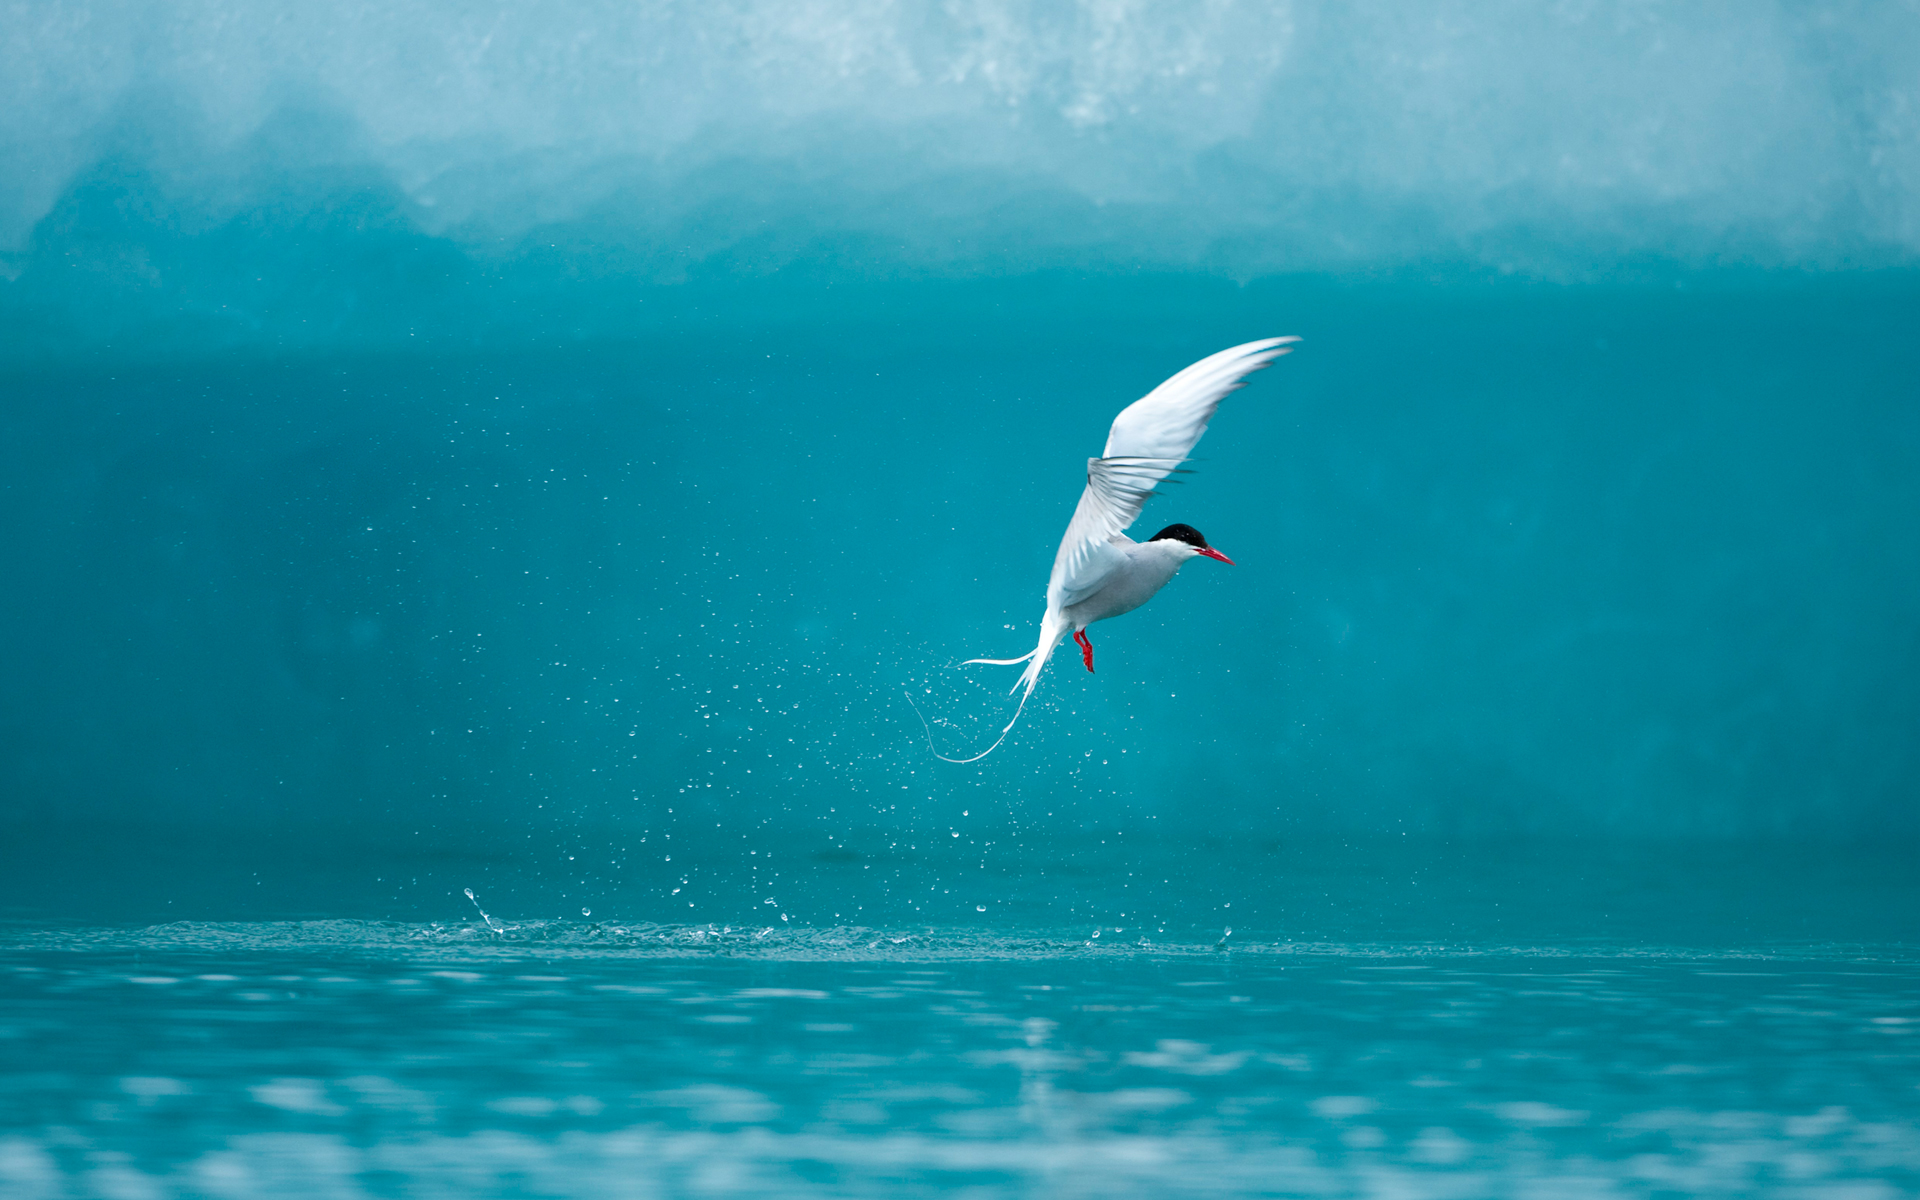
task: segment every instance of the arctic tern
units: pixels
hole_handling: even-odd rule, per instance
[[[1093,672],[1093,648],[1084,630],[1092,623],[1127,613],[1148,602],[1189,560],[1202,555],[1231,565],[1232,560],[1211,546],[1199,531],[1188,524],[1171,524],[1143,543],[1124,536],[1159,483],[1182,468],[1225,395],[1245,385],[1245,378],[1288,352],[1299,337],[1266,338],[1224,350],[1188,366],[1121,411],[1112,424],[1102,456],[1087,461],[1085,489],[1056,554],[1048,586],[1047,601],[1036,649],[1014,659],[972,659],[963,664],[1027,665],[1012,690],[1024,690],[1014,716],[989,748],[968,759],[947,758],[928,742],[935,756],[956,764],[978,761],[997,748],[1016,724],[1050,656],[1070,631],[1078,644],[1087,670]]]

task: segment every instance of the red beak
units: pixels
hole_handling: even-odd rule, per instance
[[[1210,547],[1198,547],[1197,553],[1231,565],[1235,565],[1232,560],[1222,553],[1215,549]]]

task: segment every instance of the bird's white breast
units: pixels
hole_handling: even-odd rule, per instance
[[[1126,562],[1111,573],[1097,592],[1061,611],[1078,628],[1129,612],[1150,600],[1195,553],[1190,546],[1169,540],[1135,544],[1129,539],[1117,538],[1113,540],[1126,554]]]

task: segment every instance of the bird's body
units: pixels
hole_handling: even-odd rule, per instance
[[[1081,647],[1086,668],[1093,671],[1093,650],[1083,631],[1093,623],[1133,611],[1155,596],[1188,560],[1201,555],[1231,563],[1193,527],[1176,523],[1142,543],[1124,536],[1159,483],[1181,468],[1225,395],[1244,385],[1245,377],[1286,353],[1296,337],[1266,339],[1234,347],[1192,364],[1122,411],[1113,423],[1102,457],[1087,460],[1087,484],[1055,558],[1037,647],[1027,654],[1008,660],[974,659],[967,662],[1000,665],[1027,664],[1014,690],[1024,689],[1018,710],[992,746],[973,758],[946,761],[970,762],[987,756],[1012,729],[1057,645],[1070,633]]]
[[[1170,581],[1183,565],[1196,556],[1196,551],[1183,542],[1167,538],[1138,544],[1121,534],[1111,541],[1126,557],[1126,562],[1115,569],[1096,592],[1062,609],[1062,614],[1079,632],[1095,622],[1122,615],[1142,606]]]

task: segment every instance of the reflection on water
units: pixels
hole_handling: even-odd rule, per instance
[[[1260,1194],[1422,1196],[1703,1194],[1895,1196],[1920,1187],[1920,958],[1908,951],[1719,955],[1318,946],[1126,945],[1117,929],[1093,946],[1059,935],[917,934],[642,926],[509,926],[517,941],[478,923],[445,927],[351,922],[13,934],[0,966],[0,1194],[11,1196],[895,1195],[954,1189],[981,1195]]]

